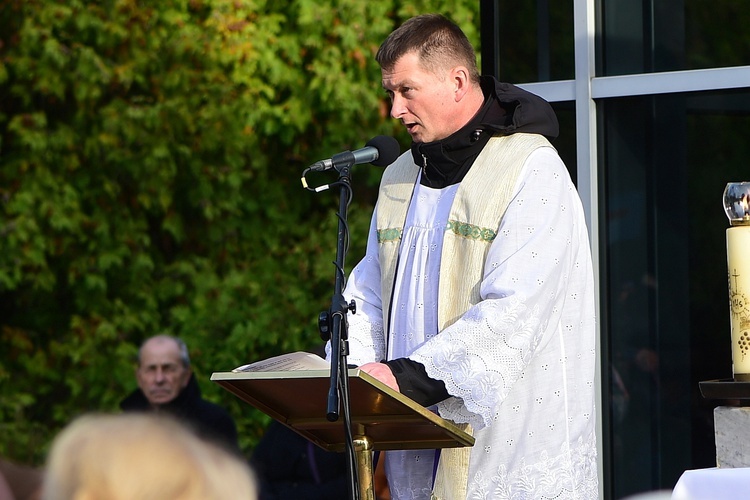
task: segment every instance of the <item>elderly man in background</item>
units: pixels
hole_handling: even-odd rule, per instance
[[[136,373],[138,388],[121,402],[120,406],[123,411],[139,411],[166,412],[189,425],[200,436],[219,443],[229,449],[239,453],[236,425],[228,412],[221,407],[202,398],[200,390],[192,371],[187,347],[182,340],[168,335],[159,335],[147,339],[139,349]]]

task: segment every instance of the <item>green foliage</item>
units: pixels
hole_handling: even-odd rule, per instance
[[[165,0],[161,2],[0,0],[0,401],[0,455],[29,463],[40,463],[52,437],[70,419],[85,411],[117,411],[119,401],[135,387],[133,358],[142,339],[164,331],[186,339],[205,396],[229,408],[238,423],[244,449],[249,452],[269,419],[208,381],[211,373],[280,353],[318,346],[317,314],[329,306],[334,270],[338,193],[311,194],[300,187],[299,175],[306,165],[341,149],[355,149],[376,134],[396,135],[406,147],[409,139],[390,118],[374,55],[381,40],[401,21],[419,12],[445,11],[477,39],[478,2],[421,1],[417,2],[340,0],[275,2],[259,0]],[[355,201],[349,211],[352,241],[347,268],[362,254],[378,175],[355,169]]]

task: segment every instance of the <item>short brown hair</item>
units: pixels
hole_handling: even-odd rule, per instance
[[[459,65],[465,66],[469,71],[470,77],[475,83],[479,83],[479,73],[476,62],[476,55],[473,47],[463,31],[454,23],[442,15],[438,14],[425,14],[411,18],[391,33],[381,45],[376,55],[376,59],[382,69],[391,70],[398,60],[407,53],[416,52],[423,68],[434,73],[438,70]]]

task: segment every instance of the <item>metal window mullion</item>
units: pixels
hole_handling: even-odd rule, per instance
[[[592,95],[592,81],[595,76],[595,46],[596,34],[595,11],[595,0],[574,0],[574,38],[575,72],[574,86],[576,117],[577,179],[577,184],[588,226],[595,279],[595,296],[600,297],[599,223],[596,104]],[[599,496],[603,499],[604,485],[603,427],[602,378],[601,324],[597,320],[597,337],[599,341],[596,348],[597,370],[595,381],[596,390],[597,426],[597,468],[599,476]],[[600,301],[596,300],[596,316],[600,319]]]
[[[580,84],[579,80],[561,80],[546,82],[534,82],[518,84],[518,86],[543,97],[550,102],[574,101],[581,97],[585,99],[602,99],[633,96],[688,92],[708,91],[750,88],[750,66],[739,66],[735,67],[714,68],[653,73],[624,75],[603,77],[592,77],[590,84],[590,97],[587,93],[579,97]]]
[[[750,87],[750,66],[717,68],[628,75],[594,78],[591,84],[592,97],[596,99],[629,96],[702,91],[711,90],[723,90]]]

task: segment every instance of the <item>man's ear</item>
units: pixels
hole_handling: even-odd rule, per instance
[[[188,367],[186,371],[184,379],[182,385],[183,388],[186,387],[192,375],[192,367]]]
[[[467,68],[463,66],[456,66],[451,71],[450,78],[454,85],[455,102],[459,102],[469,92],[471,85],[471,81],[469,72]]]

